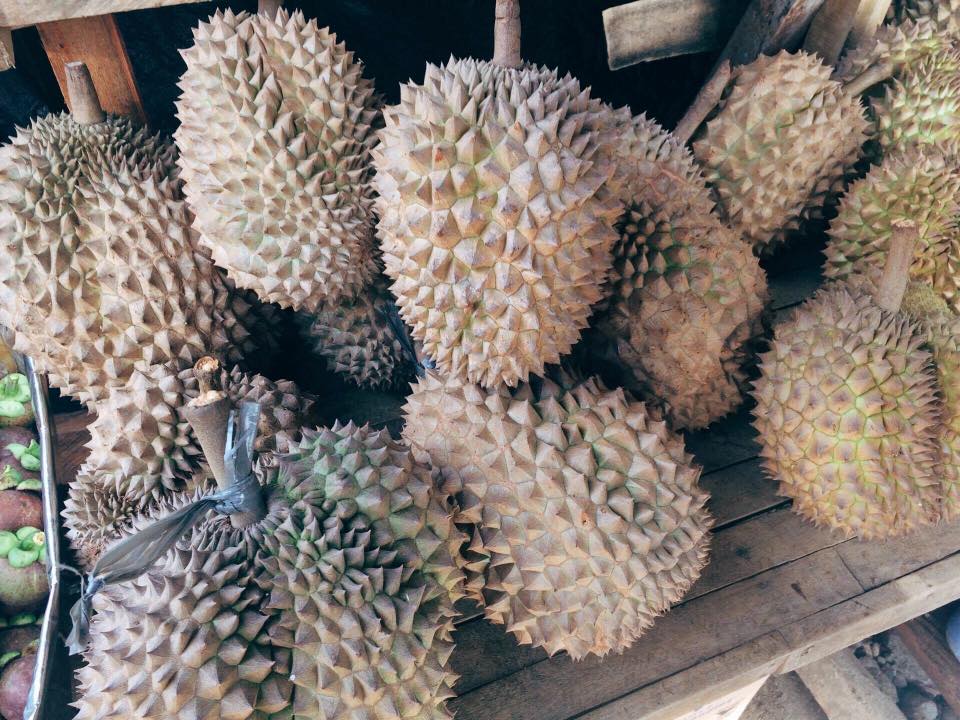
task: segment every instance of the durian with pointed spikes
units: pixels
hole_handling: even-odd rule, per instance
[[[275,17],[228,11],[219,11],[194,30],[194,45],[182,53],[187,67],[180,81],[182,93],[176,105],[181,124],[175,135],[186,196],[195,214],[194,226],[215,260],[240,287],[253,290],[262,300],[315,313],[322,305],[354,297],[375,273],[370,154],[378,105],[372,82],[362,77],[362,66],[333,33],[298,12],[279,11]]]
[[[693,146],[696,157],[703,167],[705,177],[717,196],[719,212],[728,225],[752,243],[758,252],[770,252],[800,226],[802,220],[818,211],[832,195],[838,194],[858,158],[867,125],[860,102],[839,83],[830,78],[830,70],[815,56],[802,52],[791,54],[784,51],[774,56],[762,56],[751,63],[736,68],[715,115],[701,131]]]
[[[491,390],[428,370],[406,402],[404,437],[440,471],[458,503],[457,522],[470,533],[470,542],[463,549],[469,595],[483,606],[485,616],[514,634],[519,642],[544,648],[550,655],[565,650],[575,659],[623,651],[689,589],[706,561],[711,519],[705,507],[707,496],[698,486],[700,471],[675,435],[658,416],[620,390],[609,391],[594,379],[578,382],[566,376]]]
[[[594,323],[600,337],[588,336],[582,344],[589,349],[612,345],[620,362],[629,369],[627,388],[640,393],[650,404],[662,406],[673,428],[702,428],[738,407],[747,377],[745,367],[750,339],[760,334],[767,291],[766,278],[748,244],[718,220],[705,182],[689,150],[655,123],[641,116],[630,121],[625,129],[621,156],[631,168],[627,210],[618,225],[621,237],[615,247],[609,301]]]
[[[941,33],[953,35],[960,35],[960,2],[956,0],[897,0],[896,16],[899,22],[909,21],[916,22],[927,20]]]
[[[497,12],[516,22],[499,24],[498,46],[513,46],[515,54],[498,62],[451,58],[444,66],[427,65],[423,83],[403,85],[399,104],[385,109],[385,125],[375,152],[378,228],[386,269],[403,319],[441,372],[458,375],[490,387],[503,383],[514,386],[567,354],[588,324],[591,306],[601,298],[601,286],[610,268],[615,222],[620,211],[616,159],[618,140],[616,115],[571,77],[519,61],[519,13]]]
[[[456,677],[445,666],[452,650],[453,606],[463,579],[450,552],[462,541],[427,469],[413,461],[410,451],[385,434],[350,425],[305,432],[299,444],[262,476],[264,500],[261,512],[203,519],[163,560],[141,577],[109,587],[95,598],[86,666],[80,670],[79,720],[139,717],[184,720],[236,720],[272,717],[341,718],[366,716],[392,720],[439,720],[451,717],[443,706]]]
[[[881,539],[906,533],[940,519],[943,494],[941,441],[943,410],[938,379],[924,329],[900,309],[917,233],[916,224],[904,220],[894,233],[882,280],[873,295],[863,285],[836,283],[822,289],[778,327],[770,351],[761,356],[761,376],[755,385],[755,422],[765,470],[780,483],[780,493],[793,499],[794,510],[817,524],[865,539]]]

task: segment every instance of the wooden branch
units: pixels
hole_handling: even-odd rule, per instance
[[[896,627],[894,631],[901,639],[909,651],[941,692],[944,699],[954,712],[960,715],[960,663],[949,648],[942,633],[928,620],[921,617]]]
[[[65,65],[70,62],[81,61],[86,64],[97,90],[102,108],[108,113],[128,116],[141,123],[146,123],[146,116],[126,50],[113,16],[106,16],[39,24],[38,29],[43,45],[62,91],[69,104]]]
[[[493,62],[499,66],[515,68],[522,64],[521,47],[521,29],[519,0],[496,0],[494,34],[494,45]]]
[[[64,68],[66,77],[67,95],[73,119],[80,124],[86,125],[99,123],[104,121],[105,115],[99,101],[97,93],[87,66],[81,62],[68,62]]]
[[[0,71],[8,70],[15,66],[15,62],[12,32],[9,28],[0,27]]]
[[[824,0],[752,0],[740,22],[720,56],[715,67],[719,67],[724,60],[729,60],[734,67],[749,63],[762,54],[772,54],[782,49],[793,50],[799,48],[814,15],[823,4]]]
[[[611,70],[621,69],[637,63],[680,55],[710,51],[722,47],[729,37],[749,0],[638,0],[604,10],[602,14],[607,45],[608,63]]]
[[[855,17],[861,5],[861,0],[826,0],[812,21],[804,43],[804,50],[810,53],[819,55],[824,63],[831,66],[835,65],[841,54],[855,21]]]
[[[23,27],[41,23],[111,14],[111,13],[184,4],[197,0],[4,0],[0,5],[0,26],[11,28]]]
[[[854,21],[848,40],[848,47],[856,47],[872,37],[883,21],[893,0],[861,0],[860,6],[855,16]]]
[[[687,143],[709,114],[718,104],[731,76],[731,67],[729,61],[724,61],[700,91],[690,108],[679,122],[673,132],[674,136],[683,144]]]

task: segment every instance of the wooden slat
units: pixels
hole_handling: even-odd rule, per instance
[[[48,22],[70,19],[89,17],[127,11],[183,4],[198,0],[4,0],[0,5],[0,26],[13,28]]]
[[[864,717],[873,720],[907,720],[894,701],[875,682],[850,648],[845,648],[837,653],[799,669],[798,674],[826,715],[833,720],[859,720]]]
[[[603,10],[603,20],[607,43],[608,63],[611,70],[616,70],[641,62],[679,55],[708,51],[721,47],[727,40],[746,4],[746,0],[638,0]]]
[[[759,459],[754,458],[702,476],[700,484],[711,496],[708,506],[715,521],[717,530],[786,503],[785,499],[777,495],[777,484],[764,476]]]
[[[909,651],[941,692],[944,699],[955,713],[960,713],[960,663],[949,647],[943,632],[927,619],[921,617],[898,626],[894,630]]]
[[[110,113],[128,116],[141,123],[146,123],[146,116],[123,41],[112,15],[38,24],[37,29],[63,94],[69,106],[64,67],[67,62],[82,61],[87,65],[95,85],[100,102],[104,110]]]
[[[715,423],[706,429],[687,433],[686,449],[693,454],[697,462],[704,468],[704,472],[712,472],[757,457],[760,448],[756,442],[756,433],[750,425],[751,417],[749,410],[745,406],[737,412]]]
[[[859,585],[833,550],[828,549],[680,606],[658,620],[650,631],[621,655],[611,655],[601,659],[592,657],[576,662],[563,655],[536,664],[451,701],[451,709],[456,711],[458,720],[566,720],[670,674],[678,672],[761,635],[788,621],[804,618],[861,592]]]

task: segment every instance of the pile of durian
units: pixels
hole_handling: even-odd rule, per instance
[[[147,572],[97,593],[80,683],[79,718],[313,718],[329,720],[444,718],[456,677],[448,667],[456,602],[466,596],[522,642],[578,658],[623,651],[692,586],[707,560],[711,522],[696,464],[679,432],[705,427],[742,406],[751,384],[764,465],[800,514],[846,534],[883,538],[955,515],[960,507],[960,259],[958,133],[960,126],[960,5],[905,0],[895,21],[831,70],[812,55],[782,52],[738,68],[691,142],[597,98],[574,77],[522,61],[517,0],[497,0],[494,60],[451,59],[401,87],[399,104],[385,106],[361,64],[333,34],[299,12],[217,13],[195,29],[181,84],[175,144],[101,111],[82,63],[70,66],[71,112],[37,119],[0,150],[0,254],[0,323],[63,393],[85,403],[94,415],[87,460],[71,484],[63,518],[77,559],[88,570],[113,546],[230,481],[191,420],[206,403],[259,402],[259,511],[205,517]],[[293,313],[297,342],[316,362],[362,388],[406,392],[402,438],[350,422],[316,428],[317,397],[263,373],[278,350],[285,313]],[[755,366],[767,322],[767,282],[758,258],[784,252],[827,223],[826,287],[780,325]]]

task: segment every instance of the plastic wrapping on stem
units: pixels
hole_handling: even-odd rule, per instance
[[[239,432],[235,431],[237,412],[232,410],[227,430],[227,441],[224,458],[230,484],[226,489],[200,498],[152,524],[143,530],[112,545],[101,557],[81,585],[81,596],[70,611],[72,628],[66,644],[71,655],[79,653],[85,649],[88,637],[94,595],[105,586],[134,579],[146,572],[210,511],[225,515],[255,512],[262,506],[261,487],[253,471],[253,451],[260,412],[259,402],[244,402],[241,406],[239,418]]]

